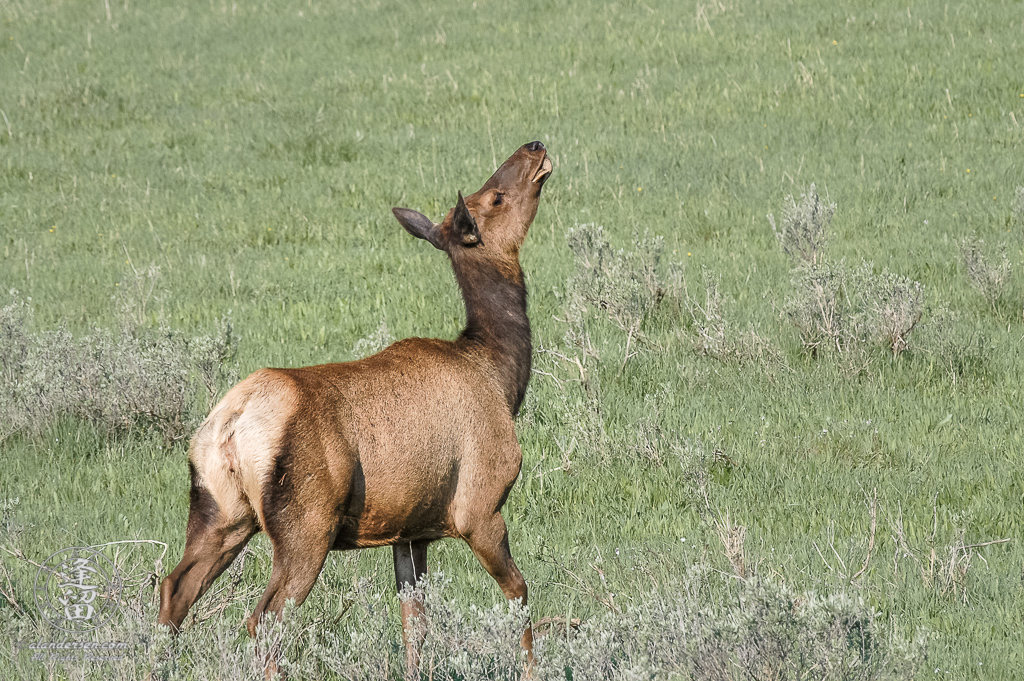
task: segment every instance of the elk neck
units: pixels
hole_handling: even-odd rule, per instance
[[[527,294],[518,257],[500,264],[461,257],[452,257],[452,264],[466,307],[466,326],[456,343],[471,352],[481,352],[494,366],[512,414],[517,414],[526,392],[531,370],[532,352],[531,330],[527,312]]]

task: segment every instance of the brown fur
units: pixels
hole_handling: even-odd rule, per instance
[[[397,342],[376,355],[358,361],[301,368],[259,370],[233,388],[212,411],[192,439],[189,461],[193,486],[183,560],[162,583],[159,622],[178,631],[189,609],[260,528],[268,533],[275,550],[268,590],[247,623],[251,634],[266,611],[279,613],[287,598],[302,603],[319,575],[328,551],[393,545],[397,586],[416,583],[425,571],[428,543],[448,536],[465,540],[508,598],[526,601],[527,587],[509,552],[507,531],[500,511],[520,470],[522,457],[512,420],[522,401],[530,375],[531,343],[519,249],[535,216],[541,187],[552,169],[543,146],[538,141],[519,148],[476,193],[459,201],[439,226],[407,208],[393,211],[405,229],[448,253],[467,308],[467,327],[456,341],[414,338]],[[408,619],[422,611],[422,604],[408,599],[401,606],[409,669],[416,667],[418,643],[408,636]],[[528,628],[521,643],[532,651],[532,633]]]

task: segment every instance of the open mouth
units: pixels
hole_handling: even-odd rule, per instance
[[[544,181],[549,177],[553,168],[551,161],[546,154],[540,166],[532,180],[533,183],[543,185]]]

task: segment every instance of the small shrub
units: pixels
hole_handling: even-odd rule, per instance
[[[423,642],[420,652],[420,674],[426,678],[449,679],[520,679],[525,665],[525,654],[520,645],[520,639],[530,621],[528,610],[518,602],[499,602],[487,610],[472,603],[468,608],[459,606],[450,598],[449,581],[440,571],[429,575],[413,589],[406,588],[400,596],[401,599],[413,598],[424,602],[424,613],[414,625]]]
[[[828,239],[828,229],[836,209],[836,203],[822,203],[813,183],[798,204],[792,196],[786,197],[789,204],[784,210],[781,229],[777,226],[773,214],[768,218],[783,250],[795,260],[791,278],[793,293],[785,305],[785,313],[798,330],[804,351],[816,357],[826,352],[834,352],[844,356],[848,368],[858,372],[868,364],[863,351],[866,341],[879,340],[897,357],[908,348],[910,336],[923,315],[924,287],[918,282],[886,270],[876,274],[869,262],[852,271],[843,261],[833,263],[825,259],[824,254]]]
[[[813,182],[798,203],[792,195],[786,197],[788,205],[784,208],[781,227],[777,225],[773,214],[767,215],[772,229],[783,251],[794,260],[791,278],[793,293],[784,306],[784,312],[798,331],[803,350],[814,357],[830,352],[844,353],[856,348],[861,320],[855,313],[852,300],[847,289],[849,274],[844,261],[834,264],[825,260],[824,252],[828,242],[828,230],[836,209],[835,203],[822,203]]]
[[[888,629],[884,615],[843,593],[823,597],[811,592],[799,593],[768,580],[754,579],[743,580],[726,599],[712,598],[701,570],[693,568],[685,578],[631,604],[622,614],[609,613],[584,623],[576,636],[543,638],[538,648],[538,679],[565,679],[569,670],[574,678],[599,679],[656,679],[693,678],[711,681],[732,681],[738,679],[824,679],[865,680],[910,678],[922,657],[922,641],[907,642],[897,639]]]
[[[870,274],[870,266],[865,264],[865,275],[861,277],[864,288],[863,292],[873,334],[887,346],[895,358],[910,347],[910,336],[922,318],[924,308],[925,290],[923,285],[906,277],[885,270],[876,275]]]
[[[599,371],[602,354],[594,344],[592,332],[595,320],[606,318],[627,335],[625,341],[613,344],[624,353],[617,372],[622,372],[630,358],[636,356],[639,348],[654,346],[643,332],[644,324],[663,299],[678,290],[672,274],[663,272],[661,265],[663,239],[634,234],[632,251],[613,250],[600,225],[584,224],[569,230],[566,238],[575,258],[575,272],[568,283],[563,309],[566,332],[560,344],[552,345],[538,344],[535,372],[550,379],[563,398],[557,402],[559,428],[554,438],[563,458],[562,469],[567,472],[575,471],[575,462],[582,458],[599,465],[607,463],[610,457],[629,453],[651,461],[660,460],[661,453],[630,449],[621,443],[612,443],[605,428]]]
[[[683,452],[690,443],[678,431],[665,427],[664,422],[665,407],[671,400],[669,385],[664,384],[658,391],[645,395],[640,416],[629,420],[618,437],[612,442],[612,450],[628,456],[633,460],[657,467],[665,466],[673,459],[677,459],[688,473],[687,464],[696,465],[695,457],[684,456]],[[686,497],[688,490],[679,490],[681,497]],[[707,476],[706,465],[701,472],[703,477]],[[687,450],[686,454],[696,454]]]
[[[663,385],[659,391],[645,396],[644,401],[643,416],[630,420],[621,433],[610,439],[607,447],[611,456],[628,459],[652,467],[674,467],[678,465],[685,483],[675,490],[679,500],[693,506],[702,514],[707,510],[712,472],[732,463],[722,450],[720,428],[686,438],[679,430],[667,427],[665,423],[666,405],[670,404],[669,385]]]
[[[814,357],[831,350],[842,352],[850,349],[859,337],[858,328],[860,321],[856,316],[847,291],[848,274],[844,262],[835,265],[823,260],[794,270],[792,276],[793,296],[786,301],[785,312],[798,331],[803,349]]]
[[[972,286],[981,293],[990,306],[994,311],[997,302],[1005,293],[1009,285],[1011,273],[1011,264],[1007,256],[1005,243],[999,243],[997,256],[989,254],[984,241],[975,237],[967,237],[957,242],[961,256],[961,263],[968,279]]]
[[[354,593],[345,595],[345,601],[338,614],[316,629],[302,626],[310,616],[302,607],[294,611],[292,630],[303,630],[303,636],[294,638],[304,656],[293,658],[293,669],[303,669],[302,678],[322,678],[325,669],[338,677],[355,681],[375,679],[402,679],[405,666],[404,651],[401,646],[398,600],[393,591],[382,593],[372,589],[368,579],[360,579],[355,584]]]
[[[657,393],[645,395],[641,416],[628,424],[623,444],[624,448],[634,459],[656,467],[664,466],[669,442],[673,439],[674,433],[664,428],[661,420],[662,404],[668,397],[663,389]]]
[[[823,260],[815,264],[794,268],[792,278],[793,294],[786,302],[785,310],[791,322],[797,327],[804,351],[814,356],[831,351],[844,355],[852,368],[868,361],[863,354],[869,342],[881,342],[895,358],[909,348],[911,335],[923,316],[926,290],[919,282],[886,270],[876,273],[871,263],[863,262],[858,268],[850,269],[843,260],[838,265]]]
[[[829,237],[828,230],[836,209],[836,203],[823,203],[818,196],[815,184],[812,183],[806,192],[801,194],[799,204],[791,194],[785,198],[789,205],[784,206],[780,228],[776,223],[774,214],[769,214],[768,219],[783,251],[799,264],[814,265],[822,261]]]

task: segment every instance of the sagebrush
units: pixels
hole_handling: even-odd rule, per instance
[[[125,323],[117,330],[94,328],[88,333],[74,335],[63,325],[51,330],[33,330],[31,303],[15,295],[0,311],[0,441],[19,431],[38,434],[62,418],[78,418],[91,422],[110,433],[139,426],[155,427],[171,442],[186,436],[202,413],[210,408],[217,394],[233,376],[231,367],[237,344],[230,322],[223,317],[216,334],[190,337],[163,324],[153,327]],[[196,393],[200,386],[205,400]]]
[[[792,195],[786,197],[781,220],[781,226],[776,223],[774,214],[769,214],[768,219],[775,235],[783,251],[798,263],[806,265],[816,265],[823,258],[830,238],[829,229],[836,210],[836,204],[832,202],[822,201],[817,192],[816,186],[813,182],[801,196],[798,203]]]
[[[722,576],[698,564],[682,571],[681,576],[586,621],[560,627],[557,619],[538,627],[532,677],[545,680],[572,678],[593,680],[697,678],[718,681],[758,678],[860,681],[909,678],[923,661],[923,639],[902,639],[881,614],[856,596],[840,591],[823,596],[760,578],[732,581],[723,592]],[[129,642],[122,660],[75,667],[75,678],[117,681],[147,677],[162,681],[209,678],[243,681],[263,678],[264,662],[271,655],[288,678],[299,680],[337,678],[361,681],[404,678],[404,655],[395,593],[382,593],[365,581],[358,581],[326,609],[286,607],[283,620],[267,620],[252,640],[223,614],[206,622],[190,624],[175,638],[156,624],[155,592],[143,573],[129,577],[119,617],[96,640]],[[462,605],[450,596],[449,581],[441,572],[427,576],[414,594],[408,591],[401,596],[423,598],[425,613],[413,623],[423,636],[419,678],[468,681],[523,678],[527,661],[518,641],[531,615],[517,602],[500,602],[489,608]],[[6,613],[4,625],[20,641],[54,641],[60,635],[28,615]],[[59,663],[32,662],[30,650],[15,649],[6,665],[21,678],[37,678],[62,669]],[[255,594],[249,594],[232,605],[250,608]]]

